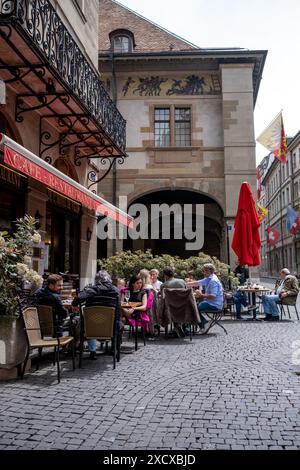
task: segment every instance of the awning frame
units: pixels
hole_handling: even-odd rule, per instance
[[[9,164],[13,168],[17,169],[28,176],[33,178],[47,185],[50,189],[54,189],[64,196],[71,197],[58,189],[51,182],[51,176],[57,178],[53,180],[59,183],[63,181],[66,189],[74,188],[73,194],[75,195],[74,200],[96,211],[99,215],[103,215],[128,227],[132,226],[133,222],[133,218],[123,211],[78,183],[68,176],[64,174],[57,169],[17,143],[5,135],[0,133],[0,148],[4,146],[4,162]],[[17,164],[13,162],[13,156],[15,160],[22,158],[29,162],[28,167],[21,169]],[[49,180],[46,184],[43,178],[38,175],[45,170],[49,176]]]

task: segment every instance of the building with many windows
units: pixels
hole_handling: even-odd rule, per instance
[[[261,174],[261,179],[262,189],[261,196],[258,202],[264,207],[268,208],[268,216],[261,225],[261,236],[262,244],[261,253],[262,263],[260,269],[262,276],[266,276],[277,277],[279,272],[282,267],[287,267],[292,273],[300,273],[300,235],[299,230],[294,237],[287,229],[287,207],[290,206],[298,212],[300,208],[300,132],[293,138],[287,138],[288,148],[287,163],[283,165],[271,154],[264,158],[258,168]],[[267,242],[267,237],[266,228],[269,226],[275,228],[280,234],[279,239],[275,246],[270,246]]]
[[[246,179],[256,191],[256,172],[253,112],[267,52],[234,48],[204,49],[188,42],[113,0],[100,0],[100,13],[99,66],[105,86],[127,122],[127,144],[126,151],[130,158],[100,185],[106,195],[127,197],[129,206],[140,202],[148,207],[152,204],[204,204],[205,235],[203,251],[227,261],[228,257],[226,240],[227,230],[231,238],[233,221],[236,214],[238,196],[241,183]],[[151,239],[151,223],[149,222],[149,236],[142,240],[125,240],[122,247],[130,249],[152,249],[155,254],[162,252],[187,256],[198,253],[199,249],[185,251],[185,239],[164,239],[161,233],[159,239]],[[108,253],[113,248],[109,244]]]

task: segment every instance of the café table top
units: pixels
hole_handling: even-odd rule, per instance
[[[121,304],[122,309],[123,308],[133,308],[140,307],[142,304],[142,302],[128,302],[126,303],[127,302]]]
[[[238,291],[249,292],[268,292],[272,291],[272,289],[264,287],[240,287],[239,286]]]

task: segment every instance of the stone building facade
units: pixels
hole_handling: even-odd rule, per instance
[[[85,188],[93,186],[95,164],[88,158],[91,153],[98,158],[107,156],[106,148],[110,149],[109,158],[125,153],[125,121],[103,87],[98,70],[98,20],[99,0],[40,0],[34,3],[30,0],[2,1],[0,3],[0,40],[1,58],[0,81],[0,132],[11,138],[25,149],[30,151]],[[43,241],[39,249],[33,253],[33,267],[40,272],[67,272],[80,275],[82,282],[90,281],[95,272],[97,255],[96,218],[94,211],[59,192],[53,191],[50,187],[7,166],[4,161],[3,148],[0,148],[0,230],[12,230],[12,222],[27,212],[38,219]]]
[[[300,234],[299,229],[294,237],[287,229],[287,207],[290,206],[296,211],[300,211],[300,133],[298,132],[294,138],[287,138],[288,145],[287,164],[281,164],[272,154],[265,157],[258,167],[261,173],[261,177],[262,191],[258,202],[264,207],[268,208],[268,215],[261,225],[261,255],[262,263],[260,267],[260,276],[273,277],[277,278],[280,270],[284,267],[288,268],[292,273],[299,274],[300,270]],[[281,236],[275,246],[270,246],[267,242],[267,234],[266,229],[268,226],[277,229]]]
[[[127,122],[127,152],[130,157],[123,165],[117,168],[117,195],[127,197],[129,205],[141,201],[148,206],[154,203],[192,203],[204,204],[205,232],[203,251],[221,258],[233,262],[233,253],[227,251],[227,233],[230,245],[240,185],[246,179],[256,192],[256,174],[253,112],[267,51],[254,51],[242,49],[202,49],[169,32],[116,2],[111,0],[100,0],[99,66],[102,72],[103,81]],[[187,256],[195,252],[186,252],[182,240],[145,240],[127,241],[122,244],[126,248],[152,248],[154,253],[165,252]],[[113,196],[113,180],[107,179],[100,187],[104,194]]]

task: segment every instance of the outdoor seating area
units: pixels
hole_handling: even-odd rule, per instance
[[[195,337],[214,333],[222,342],[222,333],[229,334],[228,325],[233,322],[245,323],[247,329],[248,320],[263,321],[264,317],[262,296],[272,295],[272,287],[253,283],[248,279],[246,283],[230,290],[225,288],[221,290],[222,296],[222,309],[208,305],[201,309],[201,295],[197,287],[169,287],[181,281],[188,286],[191,280],[183,281],[173,277],[167,280],[156,289],[151,284],[151,279],[147,279],[143,287],[143,278],[140,274],[131,278],[128,285],[116,287],[112,284],[108,274],[104,271],[97,273],[103,281],[94,285],[112,289],[104,294],[89,296],[91,285],[76,295],[60,301],[67,315],[61,321],[56,314],[56,299],[51,297],[38,301],[35,306],[23,308],[23,318],[28,347],[26,357],[20,375],[23,379],[30,351],[37,350],[36,369],[39,369],[43,351],[54,348],[53,365],[57,366],[57,380],[60,381],[60,356],[64,351],[64,357],[71,356],[74,370],[76,363],[80,369],[85,367],[86,352],[90,352],[89,358],[97,359],[104,353],[111,355],[113,368],[122,360],[122,354],[134,354],[142,344],[144,348],[149,343],[177,338],[191,342]],[[281,320],[289,321],[300,320],[296,304],[297,294],[289,303],[283,298],[277,302]],[[209,277],[203,279],[219,279],[208,271]],[[83,294],[84,302],[79,301]],[[54,276],[54,280],[61,278]],[[147,277],[149,272],[145,269]],[[106,275],[108,280],[103,280]]]

